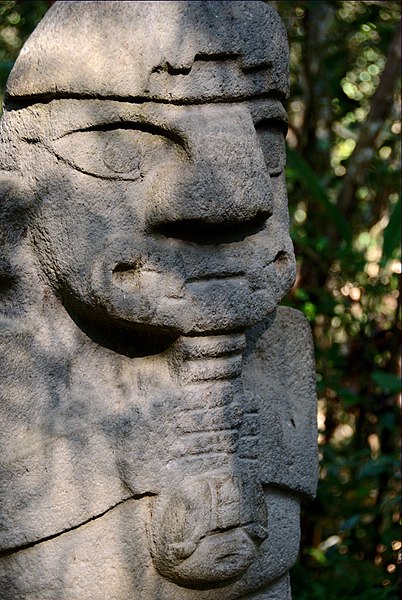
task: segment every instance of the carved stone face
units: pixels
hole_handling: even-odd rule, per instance
[[[116,79],[111,63],[115,46],[96,48],[96,38],[83,39],[80,79],[63,64],[46,88],[47,71],[56,65],[58,48],[47,48],[36,57],[46,72],[31,93],[40,94],[35,108],[20,111],[28,172],[34,172],[37,213],[32,232],[36,250],[43,269],[68,309],[86,319],[107,321],[174,334],[236,330],[261,321],[274,309],[294,280],[294,256],[287,230],[287,200],[284,180],[286,116],[280,97],[285,97],[286,63],[271,50],[262,59],[248,41],[212,40],[210,28],[202,35],[202,26],[178,49],[176,37],[158,39],[166,56],[151,51],[145,38],[136,50],[143,61]],[[233,10],[241,23],[243,3],[194,3],[186,18],[192,25],[212,9],[221,12],[219,23]],[[25,95],[23,75],[34,61],[38,40],[34,41],[9,81],[9,93],[16,97]],[[130,3],[144,20],[161,3]],[[117,9],[107,2],[96,5],[97,20],[104,9],[109,28]],[[74,19],[74,2],[59,10],[67,31]],[[175,13],[183,3],[164,3],[171,22],[175,22]],[[85,47],[94,48],[89,65],[85,61]],[[99,66],[107,66],[104,80],[99,78]],[[156,35],[151,26],[149,36]],[[273,36],[278,35],[276,22]]]
[[[65,302],[78,312],[181,333],[235,329],[260,321],[273,310],[293,280],[292,246],[286,230],[286,191],[283,183],[285,114],[280,101],[267,99],[242,102],[176,106],[148,102],[141,104],[103,100],[59,100],[40,108],[38,118],[52,135],[40,136],[29,157],[41,170],[38,190],[38,212],[33,233],[37,253],[48,276]]]

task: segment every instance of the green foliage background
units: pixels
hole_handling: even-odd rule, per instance
[[[284,302],[303,311],[311,323],[315,340],[319,407],[320,478],[316,502],[304,508],[302,520],[302,551],[292,574],[293,600],[390,600],[398,597],[398,554],[400,557],[399,416],[398,404],[400,359],[399,348],[400,323],[398,319],[400,258],[400,198],[398,194],[400,177],[400,5],[398,1],[280,0],[272,2],[285,21],[291,49],[291,99],[289,103],[288,165],[287,172],[292,233],[298,262],[297,282]],[[1,1],[0,6],[0,86],[4,93],[5,81],[22,45],[52,1]]]

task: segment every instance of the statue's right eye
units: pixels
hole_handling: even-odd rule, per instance
[[[86,174],[100,178],[109,179],[129,180],[134,181],[142,177],[157,164],[169,158],[172,153],[176,151],[176,144],[163,135],[135,128],[120,127],[116,125],[112,128],[104,130],[92,129],[70,133],[52,143],[52,150],[56,155],[75,169]]]

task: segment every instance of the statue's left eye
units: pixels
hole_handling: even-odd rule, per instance
[[[134,128],[117,128],[104,130],[94,129],[74,132],[66,135],[52,143],[52,148],[56,155],[75,169],[89,175],[106,179],[114,179],[134,181],[145,175],[153,166],[170,157],[175,150],[175,144],[169,139],[162,135]]]

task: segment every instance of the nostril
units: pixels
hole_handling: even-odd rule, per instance
[[[113,282],[121,287],[139,285],[139,279],[142,265],[141,261],[137,260],[132,262],[123,262],[118,264],[113,270],[112,274]]]
[[[257,233],[265,228],[266,222],[272,214],[267,211],[259,211],[253,218],[239,222],[224,221],[219,223],[212,223],[204,221],[200,219],[185,219],[164,223],[153,227],[152,231],[169,238],[173,238],[201,245],[207,245],[226,244],[241,241],[248,237]]]
[[[273,260],[273,262],[275,266],[278,270],[282,270],[286,268],[288,264],[289,257],[288,253],[282,250],[278,252]]]

